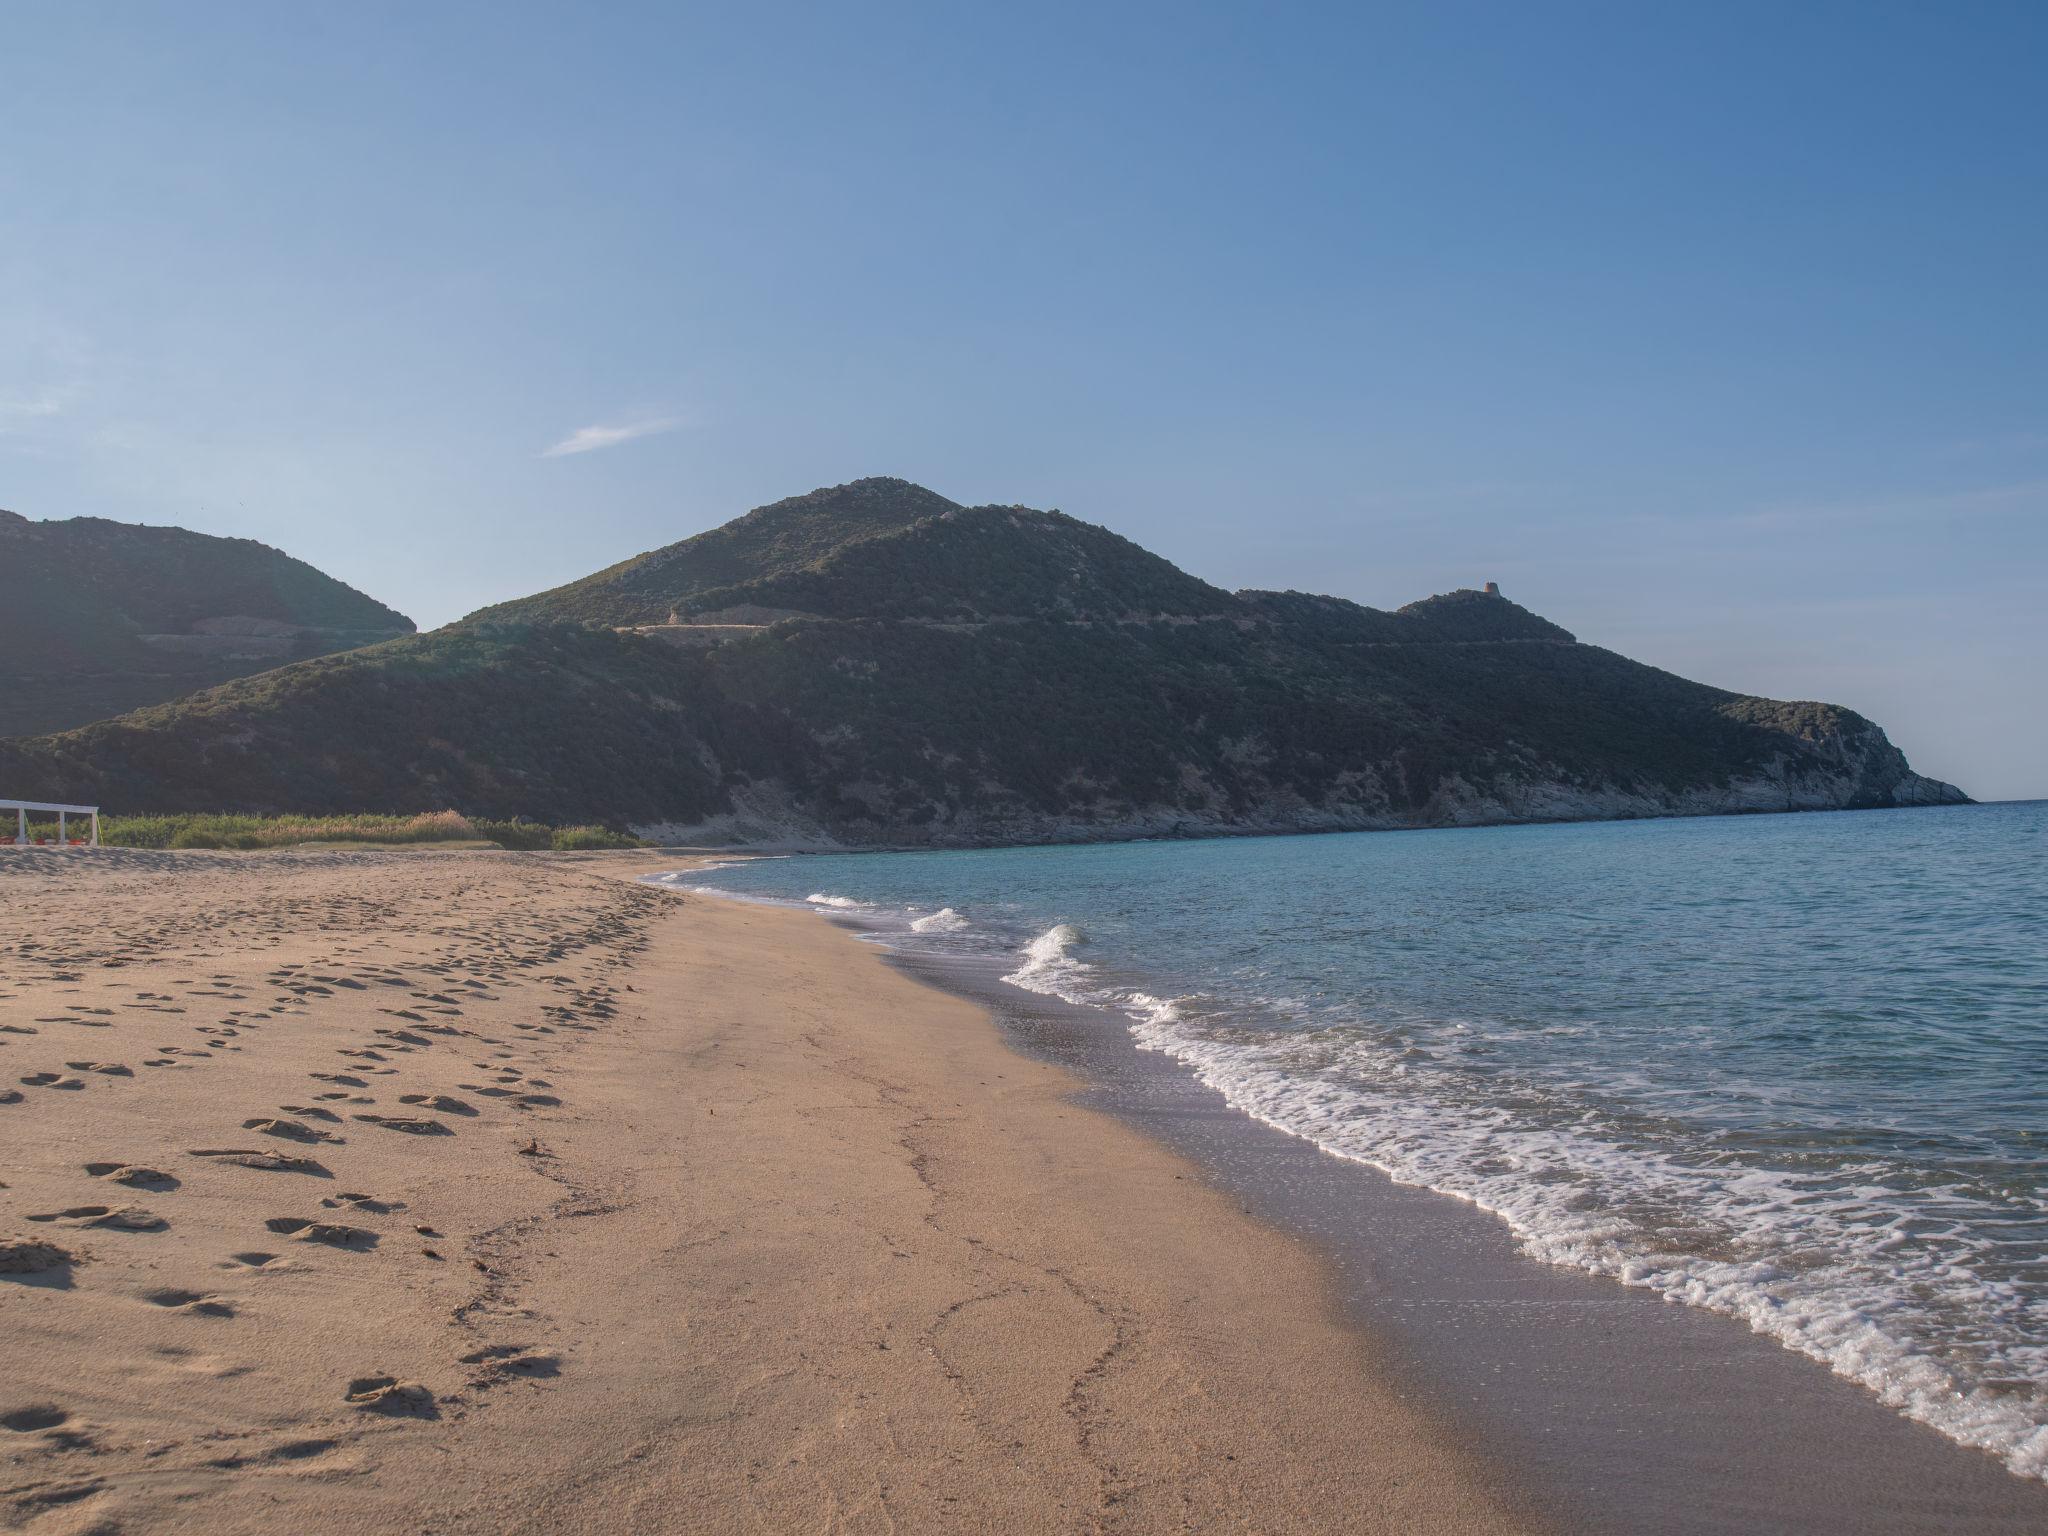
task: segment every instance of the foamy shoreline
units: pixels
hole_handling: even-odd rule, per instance
[[[1485,1531],[1536,1528],[1494,1471],[1403,1397],[1365,1337],[1333,1317],[1324,1266],[1303,1244],[1254,1224],[1179,1159],[1114,1120],[1072,1107],[1073,1077],[1007,1051],[980,1011],[908,979],[813,917],[652,891],[631,878],[676,862],[651,855],[330,854],[0,857],[0,1055],[21,1097],[0,1107],[6,1236],[41,1245],[0,1280],[10,1371],[0,1406],[7,1520],[26,1529],[567,1531],[1178,1529]]]
[[[1739,1330],[1753,1320],[1704,1296],[1708,1317],[1612,1286],[1620,1276],[1566,1257],[1579,1274],[1534,1261],[1488,1207],[1417,1188],[1398,1190],[1369,1166],[1336,1167],[1324,1142],[1246,1102],[1161,1033],[1158,1005],[1077,960],[1078,932],[1060,924],[1003,953],[968,954],[893,943],[905,933],[957,933],[968,925],[934,885],[916,915],[838,892],[859,885],[819,889],[801,903],[881,940],[909,972],[992,1010],[1015,1045],[1080,1072],[1099,1086],[1087,1101],[1108,1108],[1195,1161],[1261,1217],[1309,1238],[1347,1275],[1377,1272],[1373,1283],[1348,1286],[1345,1299],[1355,1319],[1406,1349],[1422,1395],[1459,1414],[1490,1452],[1505,1452],[1579,1529],[1721,1530],[1726,1505],[1744,1509],[1739,1528],[1851,1532],[2033,1529],[2048,1520],[2048,1495],[2033,1478],[2017,1481],[1971,1444],[1950,1444],[1892,1414],[1911,1405],[1895,1394],[1869,1395],[1852,1369],[1831,1378],[1806,1359],[1781,1352],[1777,1329]],[[1463,1317],[1455,1329],[1414,1325],[1418,1311]],[[1629,1448],[1654,1457],[1655,1473],[1632,1463]],[[1719,1398],[1701,1411],[1701,1390]]]

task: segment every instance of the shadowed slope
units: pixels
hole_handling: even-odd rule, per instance
[[[295,660],[411,633],[411,620],[302,562],[258,542],[91,518],[38,522],[0,511],[0,575],[8,594],[0,606],[0,735],[20,735],[74,726]]]

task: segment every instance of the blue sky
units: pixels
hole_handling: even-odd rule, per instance
[[[1585,638],[1726,687],[1848,703],[1883,722],[1918,765],[1988,798],[2048,793],[2048,91],[2048,5],[2021,3],[810,6],[234,5],[9,6],[9,109],[0,147],[0,504],[36,518],[94,514],[263,538],[434,624],[709,527],[757,503],[868,474],[904,475],[960,500],[1050,505],[1117,529],[1216,583],[1325,590],[1383,606],[1486,579]]]

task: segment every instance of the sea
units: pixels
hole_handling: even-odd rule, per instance
[[[904,955],[996,962],[1009,986],[1101,1010],[1137,1049],[1172,1060],[1242,1112],[1324,1150],[1492,1212],[1529,1256],[1730,1316],[1865,1387],[1897,1411],[1997,1457],[2022,1478],[2048,1478],[2048,801],[1929,809],[932,852],[861,853],[753,859],[664,878],[685,886],[827,910]]]

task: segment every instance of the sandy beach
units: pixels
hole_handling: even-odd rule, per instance
[[[1370,1339],[1340,1320],[1324,1264],[1138,1131],[1070,1102],[1071,1075],[1007,1050],[983,1010],[911,980],[817,916],[662,892],[633,882],[673,856],[313,851],[257,855],[0,853],[0,1461],[0,1519],[29,1531],[1504,1531],[1536,1528],[1504,1479],[1403,1393]]]

